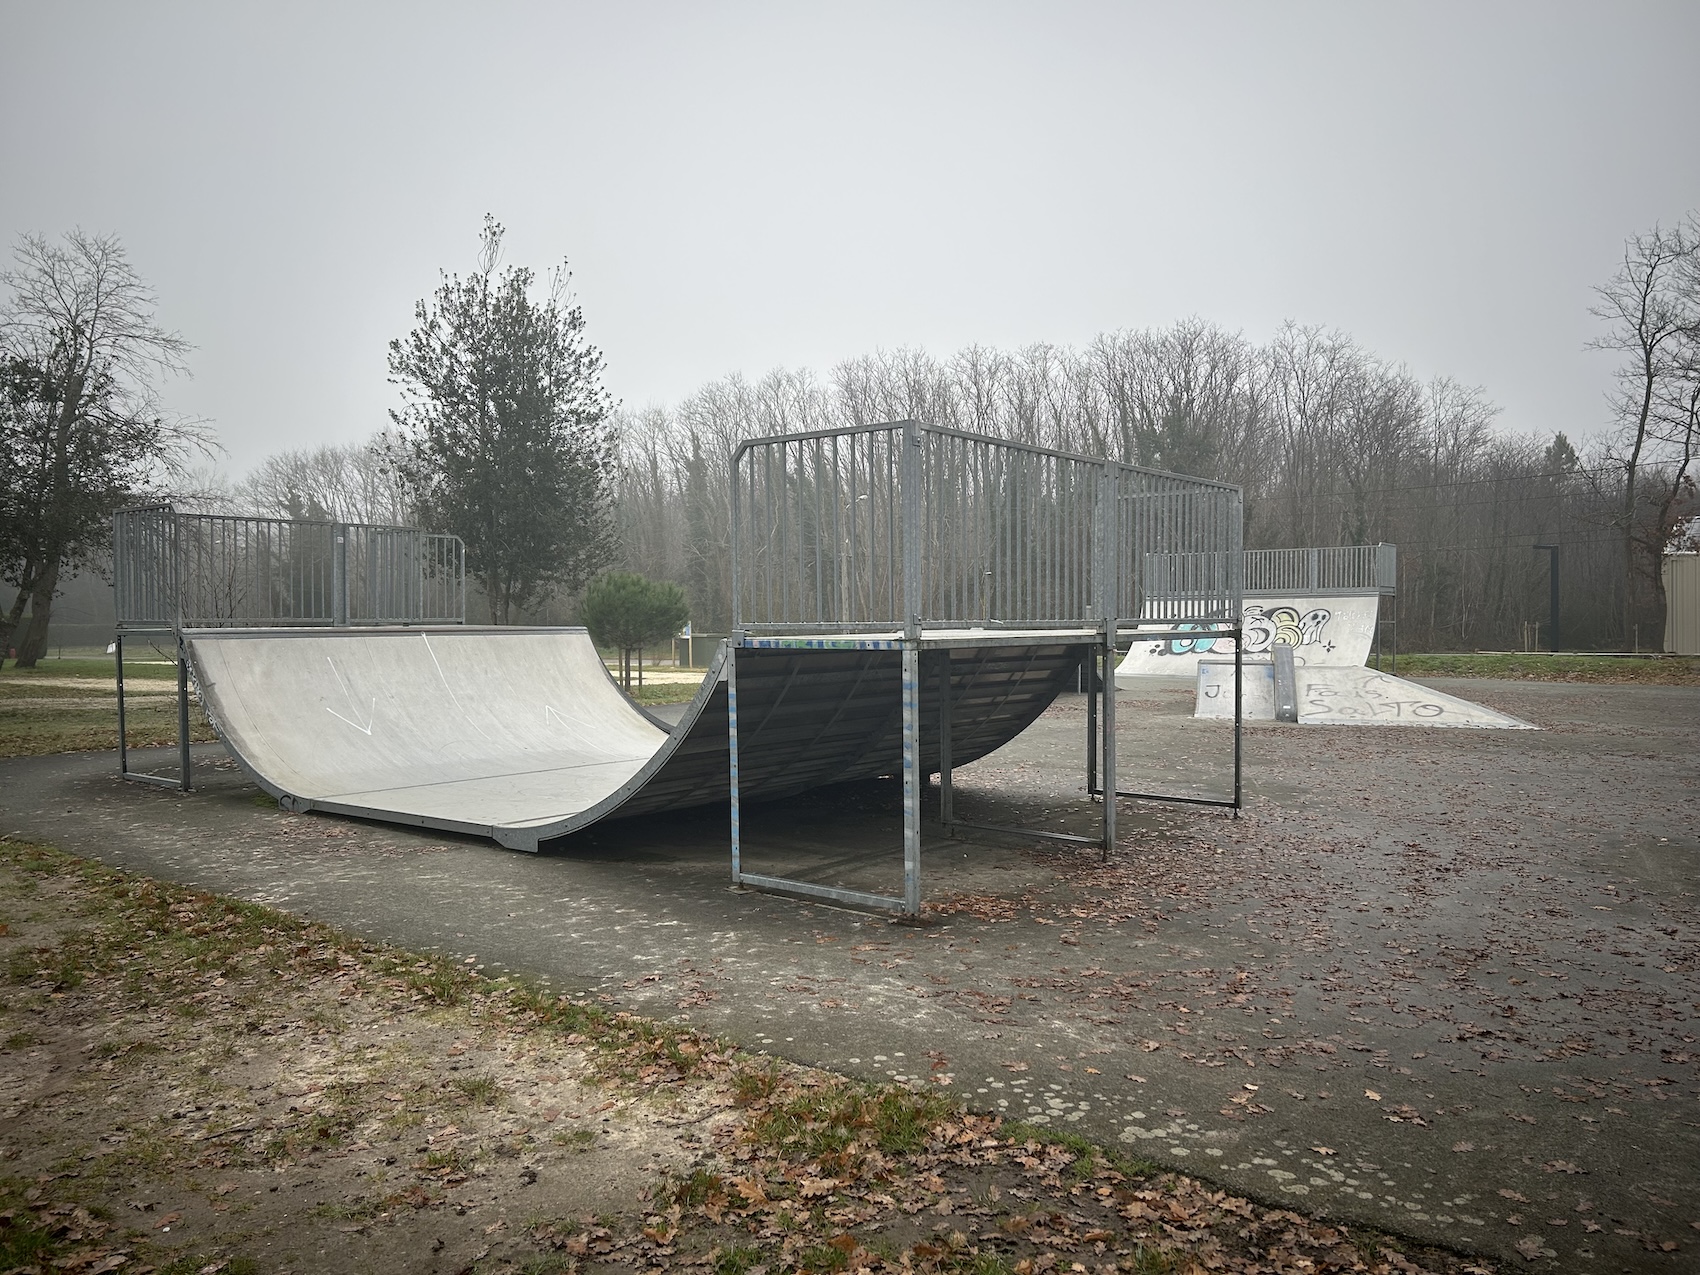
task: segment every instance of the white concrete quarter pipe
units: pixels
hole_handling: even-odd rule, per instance
[[[1374,640],[1380,599],[1374,595],[1303,596],[1297,595],[1246,597],[1242,613],[1247,655],[1265,655],[1277,641],[1293,648],[1295,665],[1362,666],[1368,661]],[[1195,676],[1200,658],[1232,658],[1235,643],[1232,637],[1216,636],[1201,624],[1195,636],[1150,637],[1135,629],[1129,650],[1117,669],[1118,684],[1127,689],[1139,685],[1133,678],[1157,675]],[[1163,632],[1162,625],[1144,625],[1145,632]]]
[[[723,650],[678,726],[669,731],[616,687],[583,629],[453,628],[197,630],[183,634],[202,702],[226,747],[256,782],[288,809],[323,811],[487,836],[508,847],[531,850],[603,818],[721,802],[728,797],[727,716]],[[895,773],[901,764],[898,651],[742,651],[739,658],[740,785],[747,801],[787,796],[813,786]],[[953,764],[963,765],[996,749],[1033,721],[1069,683],[1087,649],[1060,641],[1053,645],[975,647],[951,660]],[[923,685],[923,722],[937,723],[938,661]],[[922,766],[938,769],[937,731],[922,732]]]
[[[1377,594],[1247,597],[1242,614],[1244,640],[1241,714],[1244,720],[1276,720],[1277,687],[1270,654],[1276,644],[1291,648],[1296,684],[1291,688],[1299,724],[1452,726],[1501,729],[1538,729],[1533,724],[1486,707],[1365,666],[1373,644],[1379,610]],[[1232,719],[1234,715],[1234,638],[1218,636],[1201,624],[1195,630],[1158,638],[1134,631],[1132,645],[1116,671],[1118,689],[1135,689],[1152,676],[1180,674],[1195,678],[1195,717]],[[1163,630],[1149,624],[1143,627],[1151,635]]]

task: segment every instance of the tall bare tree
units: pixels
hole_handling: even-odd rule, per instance
[[[270,456],[234,486],[232,501],[251,512],[274,517],[316,517],[344,522],[401,525],[411,522],[412,512],[406,491],[389,459],[399,442],[392,432],[384,429],[363,443],[290,450]]]
[[[1700,217],[1693,215],[1670,230],[1659,226],[1626,240],[1622,262],[1612,278],[1596,289],[1598,300],[1591,312],[1609,326],[1590,346],[1620,354],[1613,408],[1618,421],[1612,456],[1622,465],[1621,501],[1616,522],[1622,538],[1622,636],[1627,643],[1634,623],[1638,550],[1646,550],[1645,537],[1639,534],[1642,470],[1660,437],[1661,416],[1682,399],[1681,387],[1690,374],[1692,346],[1700,339],[1700,288],[1695,288],[1695,260],[1700,251]],[[1657,590],[1658,562],[1649,567]]]
[[[9,614],[0,618],[0,649],[10,643],[29,603],[29,623],[17,645],[19,665],[29,667],[44,653],[54,597],[65,574],[99,563],[109,535],[109,515],[121,502],[154,493],[194,449],[211,446],[201,426],[159,412],[153,383],[159,375],[185,372],[189,343],[155,322],[155,296],[130,264],[117,237],[73,230],[57,241],[25,234],[13,250],[14,267],[0,274],[8,294],[0,305],[0,360],[4,365],[5,394],[0,397],[0,575],[19,590]]]

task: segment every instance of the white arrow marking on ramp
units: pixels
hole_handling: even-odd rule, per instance
[[[338,719],[361,731],[370,738],[372,734],[372,725],[375,720],[375,696],[371,701],[367,722],[363,725],[358,721],[345,716],[326,706],[326,711]],[[347,698],[350,712],[357,714],[357,706],[349,688],[340,675],[331,658],[327,656],[327,662]]]

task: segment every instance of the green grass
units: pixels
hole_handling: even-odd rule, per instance
[[[20,669],[9,661],[0,670],[0,679],[26,679],[48,677],[72,677],[102,680],[110,687],[115,683],[115,663],[112,657],[43,657],[34,669]],[[149,657],[137,660],[128,645],[125,666],[126,681],[139,680],[176,681],[176,665],[174,660]]]
[[[796,1149],[813,1158],[853,1153],[857,1145],[872,1146],[887,1155],[906,1155],[922,1149],[933,1126],[956,1110],[953,1101],[940,1095],[912,1090],[899,1086],[873,1088],[851,1081],[838,1081],[813,1087],[759,1113],[753,1124],[760,1137],[780,1147]]]
[[[1004,1135],[1018,1141],[1027,1141],[1059,1145],[1074,1153],[1076,1158],[1070,1167],[1070,1176],[1077,1180],[1083,1180],[1092,1176],[1102,1164],[1130,1178],[1156,1176],[1164,1171],[1151,1161],[1126,1156],[1114,1149],[1102,1147],[1073,1132],[1013,1120],[1004,1126]]]
[[[458,1077],[450,1083],[473,1104],[480,1106],[494,1106],[503,1098],[503,1090],[494,1078],[487,1076]]]
[[[116,688],[112,661],[98,658],[45,658],[33,669],[21,670],[11,665],[0,670],[0,758],[110,749],[117,747]],[[176,742],[175,663],[126,663],[128,741],[133,748],[165,746]],[[205,743],[216,738],[199,706],[191,706],[191,739]]]
[[[743,1275],[753,1267],[762,1263],[762,1252],[759,1248],[737,1245],[723,1249],[718,1249],[710,1254],[711,1268],[715,1275]]]
[[[40,1269],[69,1246],[57,1244],[51,1232],[36,1224],[35,1219],[22,1207],[22,1184],[7,1182],[0,1190],[0,1202],[9,1206],[10,1221],[0,1232],[0,1269],[28,1268]]]
[[[695,683],[688,684],[669,683],[665,684],[651,684],[640,687],[634,684],[627,694],[637,703],[650,706],[690,702],[695,696],[701,684]]]
[[[1397,674],[1408,677],[1471,677],[1587,683],[1633,683],[1669,685],[1700,685],[1700,659],[1684,657],[1646,657],[1573,654],[1540,654],[1457,653],[1400,655],[1397,661]],[[1384,658],[1383,671],[1392,671]]]

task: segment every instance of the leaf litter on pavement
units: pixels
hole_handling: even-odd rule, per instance
[[[1482,1272],[1493,1268],[1468,1258],[1262,1204],[1063,1136],[972,1113],[934,1088],[866,1085],[750,1053],[698,1034],[435,959],[361,941],[262,907],[130,876],[40,846],[0,841],[0,944],[7,958],[0,1061],[0,1272],[159,1275],[362,1270],[473,1272],[701,1269],[724,1275],[793,1271],[1090,1272]]]

